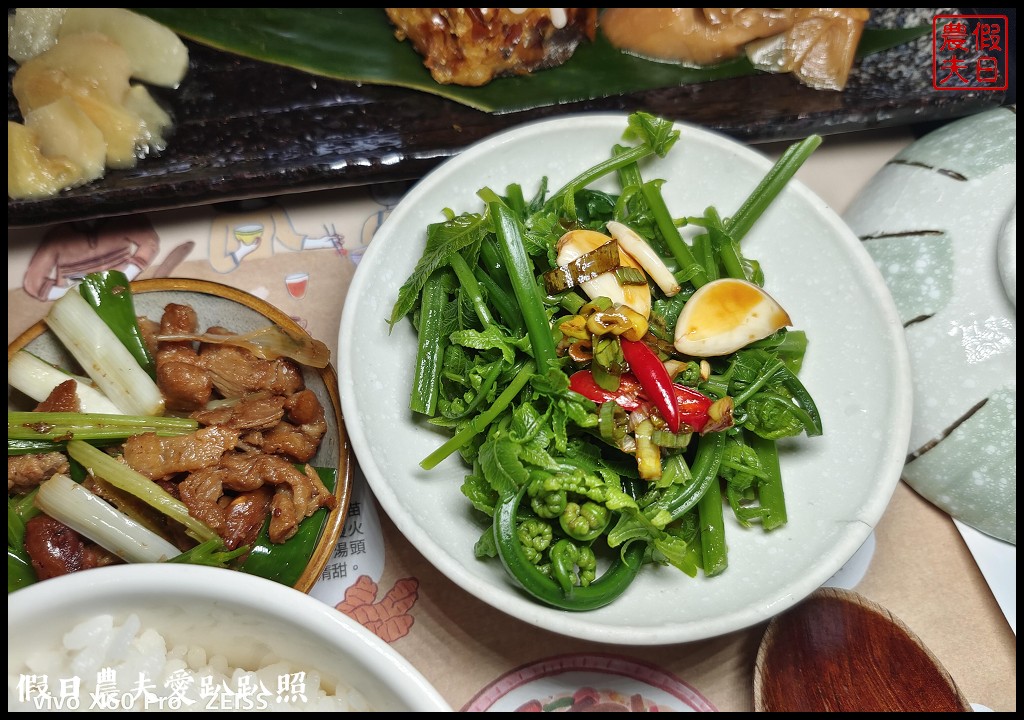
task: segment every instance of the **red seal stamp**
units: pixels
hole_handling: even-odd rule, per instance
[[[933,86],[935,90],[974,91],[981,90],[1002,91],[1008,88],[1008,74],[1007,47],[1009,27],[1007,15],[946,15],[940,14],[933,17]]]

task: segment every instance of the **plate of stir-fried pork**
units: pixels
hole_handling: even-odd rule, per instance
[[[149,280],[128,284],[114,272],[91,275],[51,306],[46,317],[9,345],[9,559],[14,553],[19,573],[9,573],[9,590],[71,572],[123,562],[183,562],[231,567],[308,591],[317,580],[336,543],[346,516],[351,482],[349,451],[329,350],[278,309],[246,293],[211,282],[182,279]]]

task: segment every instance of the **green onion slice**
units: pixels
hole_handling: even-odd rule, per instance
[[[550,294],[558,293],[593,279],[606,272],[614,271],[619,265],[619,251],[617,242],[611,241],[579,256],[569,263],[557,267],[543,274],[542,278],[544,282],[546,291]]]

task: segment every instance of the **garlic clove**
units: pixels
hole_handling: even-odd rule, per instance
[[[636,285],[621,285],[614,272],[606,272],[591,280],[583,282],[580,286],[589,298],[607,297],[614,303],[628,306],[645,318],[649,318],[651,306],[651,292],[648,284]],[[566,265],[582,255],[614,240],[608,236],[598,232],[589,230],[573,230],[564,234],[556,245],[558,265]],[[634,268],[643,272],[642,266],[632,257],[620,247],[619,251],[620,265]]]

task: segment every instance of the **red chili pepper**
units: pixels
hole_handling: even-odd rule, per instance
[[[681,422],[689,426],[696,432],[701,432],[709,420],[708,410],[714,401],[694,388],[675,383],[673,387],[675,392],[677,405]]]
[[[620,337],[623,356],[647,396],[657,407],[672,433],[677,433],[681,425],[680,410],[675,389],[667,370],[657,354],[647,345],[641,341],[632,341]]]
[[[597,385],[590,370],[579,370],[570,376],[570,389],[598,403],[614,401],[629,412],[635,410],[649,402],[649,397],[640,384],[636,376],[631,373],[623,373],[620,377],[620,388],[616,391],[609,391]],[[683,422],[696,432],[701,432],[709,420],[708,410],[714,401],[695,389],[673,382],[672,387],[675,397],[681,427]]]
[[[608,391],[598,385],[590,370],[579,370],[571,375],[569,381],[570,389],[596,402],[601,403],[608,401],[614,401],[626,410],[631,411],[639,407],[641,403],[639,397],[642,391],[642,387],[635,377],[627,373],[621,374],[619,389],[615,391]]]

